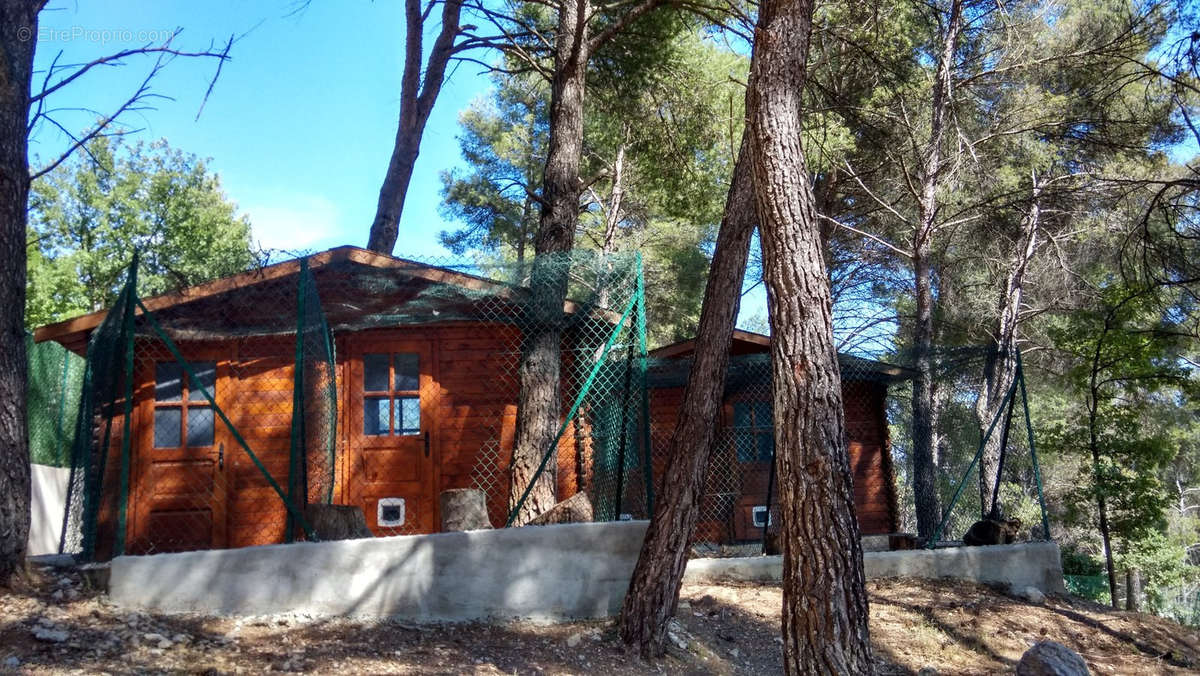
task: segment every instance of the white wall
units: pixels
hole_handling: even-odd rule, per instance
[[[33,463],[31,467],[31,525],[28,542],[28,556],[57,554],[63,525],[66,497],[70,473],[69,468],[57,468]]]

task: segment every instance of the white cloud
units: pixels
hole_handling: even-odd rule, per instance
[[[301,194],[275,194],[269,199],[253,204],[243,205],[241,211],[247,215],[251,223],[253,239],[263,248],[291,250],[312,249],[323,249],[338,245],[341,237],[338,208],[333,201],[321,195]]]

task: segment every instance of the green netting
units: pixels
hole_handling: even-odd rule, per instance
[[[1002,518],[1020,520],[1019,540],[1049,540],[1049,516],[1045,508],[1035,434],[1029,415],[1028,389],[1019,353],[1009,356],[1016,374],[998,398],[1004,403],[982,424],[975,406],[983,384],[986,364],[995,353],[994,347],[982,346],[939,347],[932,355],[934,388],[937,402],[934,424],[938,499],[942,517],[940,527],[927,546],[956,545],[975,522],[989,516],[980,484],[981,456],[986,445],[1001,451],[1002,463],[994,469]],[[911,389],[900,387],[888,404],[898,468],[904,474],[899,482],[902,529],[915,533],[915,502],[912,495],[911,460]]]
[[[71,448],[78,409],[78,402],[86,361],[55,342],[34,343],[31,336],[27,338],[28,370],[28,400],[27,413],[31,462],[60,468],[70,466]]]
[[[255,270],[163,297],[140,299],[129,284],[90,335],[71,443],[72,479],[63,551],[101,559],[114,555],[268,544],[321,537],[307,516],[311,505],[334,504],[360,511],[374,535],[436,531],[436,494],[444,489],[473,488],[483,492],[492,526],[503,526],[522,505],[522,496],[538,482],[551,486],[557,500],[582,491],[598,506],[599,518],[646,517],[652,504],[645,390],[645,314],[639,256],[579,251],[539,258],[537,265],[488,257],[417,263],[346,248]],[[533,448],[541,466],[527,483],[511,478],[522,365],[538,337],[552,336],[555,359],[544,375],[554,384],[551,428],[557,433]]]

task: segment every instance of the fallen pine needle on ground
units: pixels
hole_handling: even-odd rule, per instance
[[[72,571],[34,567],[25,589],[0,593],[0,673],[41,674],[101,673],[244,674],[274,672],[336,673],[340,675],[396,673],[405,674],[768,674],[781,672],[779,626],[781,590],[771,585],[684,585],[666,658],[646,664],[620,642],[611,621],[580,622],[552,625],[518,622],[503,624],[425,625],[279,615],[250,618],[161,615],[118,608]],[[1038,605],[989,587],[949,580],[890,579],[869,581],[871,637],[880,674],[913,674],[928,666],[943,674],[982,674],[1011,671],[1025,650],[1038,640],[1058,640],[1080,653],[1096,674],[1193,673],[1200,669],[1200,632],[1150,615],[1117,611],[1079,599],[1051,598]]]

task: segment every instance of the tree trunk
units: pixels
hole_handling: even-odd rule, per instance
[[[1022,299],[1024,274],[1037,249],[1040,220],[1040,188],[1035,175],[1029,210],[1022,222],[1021,232],[1007,271],[999,303],[992,344],[984,366],[984,377],[975,406],[975,415],[980,428],[980,438],[987,433],[1016,377],[1017,330]],[[1001,447],[1001,428],[999,423],[985,444],[979,467],[979,482],[981,518],[1003,519],[1003,506],[996,491]]]
[[[913,481],[918,533],[920,537],[931,538],[941,520],[937,489],[937,467],[934,461],[934,398],[932,349],[934,336],[931,243],[936,226],[939,207],[938,194],[943,169],[941,152],[944,139],[947,114],[952,100],[953,68],[961,22],[961,0],[951,0],[950,13],[943,37],[931,94],[931,114],[930,137],[923,166],[918,227],[913,231],[912,251],[916,312],[913,328],[914,375],[912,399],[912,439]]]
[[[531,285],[534,305],[526,326],[518,374],[519,391],[514,454],[510,474],[510,510],[521,506],[512,524],[521,525],[556,504],[553,462],[548,463],[535,485],[530,485],[545,453],[550,452],[560,419],[560,350],[562,312],[567,290],[568,268],[567,252],[572,248],[578,221],[581,186],[579,171],[583,138],[583,116],[589,44],[587,22],[590,12],[590,0],[564,0],[560,6],[552,86],[548,154],[543,179],[542,207],[536,241]],[[520,502],[528,487],[528,496]]]
[[[700,496],[704,490],[723,393],[732,335],[739,306],[751,239],[756,222],[748,132],[744,132],[708,277],[692,363],[678,417],[667,450],[668,463],[657,502],[623,606],[620,621],[622,640],[637,647],[646,659],[663,655],[668,622],[675,612],[683,574],[688,558],[688,546],[699,515]]]
[[[367,249],[387,254],[393,253],[398,234],[398,227],[424,130],[443,83],[448,62],[453,54],[454,40],[458,34],[462,0],[444,0],[441,30],[434,44],[422,79],[422,50],[424,22],[420,0],[406,0],[406,31],[405,60],[401,89],[401,107],[394,147],[380,192],[376,214],[370,229]]]
[[[1125,610],[1136,612],[1140,611],[1140,600],[1139,595],[1141,584],[1139,571],[1135,569],[1126,569],[1126,597]]]
[[[852,477],[847,452],[839,368],[833,340],[831,291],[802,143],[802,98],[814,0],[767,0],[760,4],[747,100],[752,142],[753,176],[770,318],[776,452],[781,500],[784,563],[782,623],[785,673],[869,674],[874,672],[869,643],[868,612],[859,528],[854,511]]]
[[[30,465],[26,413],[27,391],[27,369],[24,321],[26,282],[26,236],[29,177],[27,141],[32,66],[37,33],[37,15],[41,2],[0,2],[0,254],[5,262],[0,268],[0,586],[6,586],[23,565],[30,524]]]
[[[1112,312],[1106,318],[1104,329],[1098,337],[1090,365],[1090,373],[1087,405],[1088,409],[1088,439],[1089,451],[1093,462],[1092,471],[1093,486],[1097,503],[1100,530],[1110,594],[1110,605],[1114,608],[1119,608],[1117,596],[1117,585],[1114,560],[1112,552],[1111,533],[1107,515],[1107,506],[1105,481],[1101,474],[1101,466],[1099,428],[1100,385],[1099,380],[1104,342],[1111,327]]]

